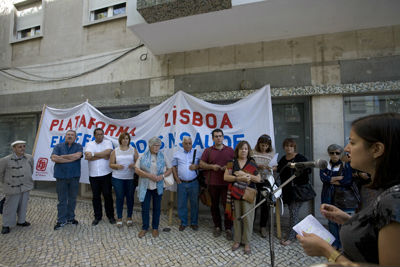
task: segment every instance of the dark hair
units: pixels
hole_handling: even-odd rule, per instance
[[[285,146],[290,145],[294,146],[294,150],[296,151],[297,149],[297,145],[294,139],[292,138],[287,138],[285,139],[284,139],[282,147],[284,148]]]
[[[131,140],[131,139],[130,135],[126,132],[122,132],[124,133],[121,133],[118,139],[120,146],[122,143],[123,138],[125,138],[125,136],[128,136],[129,140],[128,146]]]
[[[398,165],[400,161],[400,154],[398,150],[400,146],[400,114],[396,113],[385,113],[381,114],[376,114],[363,117],[352,122],[352,129],[359,137],[363,139],[364,143],[367,148],[378,142],[384,143],[384,152],[380,157],[376,159],[376,163],[375,174],[370,188],[388,188],[396,184],[400,184],[400,173]]]
[[[104,130],[101,128],[96,128],[93,133],[93,135],[96,135],[96,131],[102,131],[104,134]]]
[[[67,130],[65,134],[67,134],[68,132],[72,132],[76,135],[75,136],[77,135],[76,130],[69,129],[71,130]]]
[[[222,130],[217,128],[218,129],[214,129],[211,134],[212,134],[212,138],[214,138],[214,134],[218,132],[222,133],[222,135],[224,135]]]
[[[257,143],[254,149],[258,152],[262,152],[260,146],[262,144],[268,144],[268,148],[266,152],[268,152],[268,153],[273,151],[271,143],[271,137],[265,133],[258,138]]]
[[[248,152],[247,159],[252,159],[252,150],[249,143],[247,141],[243,140],[239,142],[236,146],[234,152],[234,157],[237,158],[238,158],[239,149],[240,149],[245,145],[249,146],[248,147]]]

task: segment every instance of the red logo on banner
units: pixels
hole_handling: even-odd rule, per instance
[[[47,158],[39,158],[37,162],[36,169],[38,171],[45,171],[47,166],[48,160]]]

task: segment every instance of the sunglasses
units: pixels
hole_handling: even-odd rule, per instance
[[[329,155],[339,155],[342,153],[340,152],[329,152]]]

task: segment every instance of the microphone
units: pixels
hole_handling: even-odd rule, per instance
[[[323,169],[327,168],[328,163],[327,162],[326,160],[319,159],[315,161],[304,162],[288,163],[288,166],[291,168],[297,168],[295,169],[304,168],[316,168]]]

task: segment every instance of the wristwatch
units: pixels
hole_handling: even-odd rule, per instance
[[[337,250],[334,250],[330,255],[328,259],[328,261],[333,263],[336,262],[337,258],[341,255]]]

